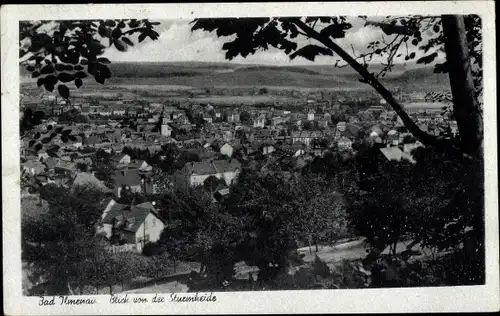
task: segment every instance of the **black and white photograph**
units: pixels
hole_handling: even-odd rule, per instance
[[[256,16],[194,13],[188,16],[149,14],[96,16],[17,19],[14,56],[9,56],[10,70],[19,73],[15,80],[17,104],[9,104],[11,129],[2,128],[2,136],[16,138],[9,149],[2,145],[2,154],[19,172],[9,174],[15,187],[18,210],[4,209],[3,216],[15,212],[19,261],[16,270],[20,296],[34,301],[34,307],[89,305],[96,303],[143,305],[145,313],[151,303],[199,305],[222,302],[225,295],[251,293],[309,293],[307,304],[313,304],[316,293],[372,293],[380,290],[477,288],[491,281],[498,291],[498,271],[488,280],[487,267],[498,269],[498,243],[487,240],[486,198],[493,217],[497,219],[496,140],[496,120],[487,114],[496,113],[495,85],[485,85],[486,70],[494,64],[494,51],[485,56],[485,20],[493,17],[473,12],[409,13],[359,10],[359,14],[336,12],[334,5],[322,13],[267,14],[265,10]],[[498,236],[498,223],[493,222],[491,236]],[[488,308],[498,308],[498,294],[491,293],[495,303]],[[489,242],[495,259],[486,255]],[[4,104],[2,100],[2,123],[5,119]]]

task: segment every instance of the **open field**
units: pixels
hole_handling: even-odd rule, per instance
[[[351,90],[370,90],[369,86],[358,81],[359,76],[349,68],[338,68],[326,65],[308,66],[290,66],[280,67],[256,65],[248,65],[224,63],[162,63],[110,63],[112,78],[103,85],[92,83],[90,79],[85,80],[85,84],[81,89],[94,91],[97,86],[104,90],[113,87],[137,89],[141,85],[148,89],[169,91],[176,90],[184,90],[215,87],[276,87]],[[414,68],[397,66],[395,70],[381,80],[390,87],[398,86],[410,91],[426,91],[429,87],[438,90],[449,85],[447,74],[434,74],[432,67]],[[34,79],[26,77],[26,71],[21,67],[22,82],[36,83]],[[373,65],[373,71],[377,71],[378,66]]]

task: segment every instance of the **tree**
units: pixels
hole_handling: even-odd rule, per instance
[[[56,86],[61,97],[68,100],[70,92],[65,83],[73,82],[78,89],[88,75],[92,75],[97,82],[102,84],[112,75],[108,66],[110,62],[107,58],[101,57],[107,47],[114,45],[119,51],[127,51],[128,47],[135,45],[128,36],[138,34],[138,42],[142,42],[147,37],[153,40],[157,39],[159,35],[153,28],[160,22],[151,22],[146,19],[141,20],[131,19],[122,19],[118,20],[73,20],[51,21],[21,21],[19,42],[21,63],[26,66],[26,70],[31,73],[32,78],[38,78],[37,85],[42,86],[51,93]],[[50,35],[42,26],[51,27],[54,32]]]
[[[381,95],[400,117],[410,132],[424,144],[469,155],[478,156],[477,149],[480,145],[482,134],[477,100],[475,94],[479,91],[482,64],[480,55],[481,41],[480,18],[476,16],[448,16],[438,17],[430,16],[388,17],[384,22],[373,22],[364,17],[360,17],[369,25],[379,27],[392,38],[389,42],[385,40],[368,43],[369,52],[358,56],[352,56],[333,41],[345,37],[346,33],[352,26],[344,16],[337,17],[316,17],[244,18],[194,19],[191,30],[216,31],[218,36],[236,35],[235,39],[224,42],[222,49],[226,51],[226,59],[231,59],[239,55],[246,57],[261,49],[266,49],[271,46],[281,50],[292,59],[300,56],[313,61],[317,55],[340,56],[335,65],[341,64],[341,60],[352,68],[362,77],[361,81],[370,85]],[[454,99],[459,97],[461,93],[468,94],[466,101],[454,103],[454,111],[459,113],[457,119],[461,135],[475,135],[464,138],[460,146],[422,131],[404,110],[403,106],[396,100],[388,89],[380,81],[378,77],[382,77],[394,67],[394,58],[403,54],[402,49],[409,46],[414,46],[425,51],[426,55],[416,62],[430,65],[436,59],[439,51],[446,50],[447,58],[446,63],[435,63],[435,72],[448,72],[451,68],[457,79],[451,82],[455,92]],[[376,54],[388,59],[379,73],[370,72],[368,63]],[[475,79],[475,90],[471,85],[471,67],[464,67],[462,62],[470,60],[476,67],[474,71]],[[310,43],[300,48],[298,47],[299,35],[314,40],[314,44]],[[428,44],[422,44],[424,32],[434,32]],[[468,35],[472,49],[468,55],[464,40]],[[405,60],[415,59],[416,54],[407,50]],[[460,57],[455,58],[458,51]],[[459,92],[459,88],[465,89]]]
[[[22,233],[23,237],[22,254],[24,260],[33,265],[33,270],[47,280],[46,287],[49,295],[73,293],[73,285],[86,285],[91,282],[92,278],[101,278],[103,275],[94,275],[88,278],[84,271],[86,261],[99,251],[100,247],[99,241],[94,238],[96,229],[102,213],[95,203],[103,198],[99,191],[92,191],[85,187],[76,187],[74,191],[52,186],[48,186],[40,192],[42,198],[46,199],[49,204],[49,211],[36,218],[27,219],[22,221]]]
[[[127,51],[129,46],[133,46],[132,36],[138,35],[138,42],[143,42],[147,36],[152,40],[156,40],[159,35],[153,28],[160,22],[151,22],[146,19],[123,19],[119,20],[72,20],[50,21],[21,21],[19,27],[19,42],[20,64],[30,73],[32,78],[37,78],[37,87],[42,87],[50,93],[57,89],[59,95],[70,105],[70,94],[71,88],[66,84],[73,82],[76,88],[81,88],[86,77],[93,76],[96,82],[103,84],[112,75],[108,65],[110,61],[102,56],[108,47],[114,46],[120,51]],[[42,122],[43,115],[25,108],[26,112],[21,120],[20,128],[22,137],[26,136],[26,132]],[[78,121],[83,121],[83,117],[79,117]],[[91,104],[98,101],[91,99]]]
[[[250,113],[246,112],[248,111],[242,110],[244,111],[241,111],[240,115],[240,119],[242,123],[247,124],[251,123],[251,117]]]
[[[113,188],[114,184],[113,181],[112,176],[114,172],[114,168],[111,164],[111,155],[106,152],[102,150],[98,150],[92,157],[92,168],[95,172],[96,177],[100,180],[104,182],[105,185],[109,188]]]
[[[203,185],[208,191],[209,192],[214,193],[217,188],[221,186],[225,186],[225,181],[214,176],[210,176],[204,181]]]
[[[260,88],[259,91],[259,95],[265,95],[269,93],[269,92],[268,88],[264,87],[262,88]]]

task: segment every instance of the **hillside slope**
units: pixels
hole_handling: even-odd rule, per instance
[[[349,68],[338,68],[328,65],[302,66],[276,66],[248,65],[224,63],[179,63],[173,63],[162,62],[158,63],[113,63],[109,65],[113,76],[109,82],[110,84],[131,85],[179,85],[195,87],[226,86],[257,86],[321,88],[332,88],[341,90],[364,89],[371,89],[367,85],[359,82],[359,75]],[[412,91],[433,91],[445,89],[449,86],[447,74],[433,74],[432,67],[418,68],[407,68],[399,66],[381,81],[392,88],[396,87]],[[26,81],[28,73],[21,67],[21,75],[25,77],[23,81]],[[373,71],[377,70],[374,64]]]

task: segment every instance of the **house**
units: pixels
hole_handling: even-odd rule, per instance
[[[352,150],[352,144],[353,144],[352,140],[345,136],[341,136],[337,141],[337,145],[340,150]]]
[[[21,170],[28,173],[32,175],[37,175],[45,171],[46,166],[41,162],[36,160],[29,160],[21,164]]]
[[[414,143],[404,144],[403,147],[403,152],[408,154],[412,154],[412,153],[414,149],[424,147],[424,145],[420,142],[418,141]]]
[[[70,161],[66,161],[61,159],[61,160],[58,161],[54,169],[55,172],[60,174],[64,174],[69,176],[73,176],[77,171],[76,163]]]
[[[173,130],[172,127],[169,126],[165,120],[163,120],[161,127],[161,135],[163,136],[170,137]]]
[[[134,169],[144,172],[152,171],[152,166],[151,166],[144,160],[134,160],[129,164],[125,167],[129,169]]]
[[[304,154],[305,152],[304,147],[305,149],[305,144],[301,142],[296,142],[291,145],[282,145],[280,149],[285,152],[293,156],[293,157],[297,157]]]
[[[113,191],[112,190],[106,187],[104,183],[100,180],[97,179],[93,174],[94,173],[82,172],[78,172],[72,181],[71,187],[73,188],[79,186],[91,187],[105,193],[110,193]]]
[[[230,192],[229,188],[225,187],[219,189],[214,192],[213,197],[214,202],[221,202],[226,198],[228,197]]]
[[[241,170],[241,164],[235,159],[230,159],[228,160],[214,160],[198,162],[187,162],[181,172],[185,178],[189,186],[196,186],[203,185],[205,180],[210,176],[214,176],[225,181],[226,185],[231,185],[237,178]]]
[[[132,117],[137,117],[137,110],[135,109],[128,109],[126,113],[127,116]]]
[[[387,147],[383,148],[378,149],[388,161],[396,160],[394,161],[400,161],[403,159],[410,161],[411,163],[415,163],[415,161],[411,155],[402,151],[399,147]]]
[[[111,161],[115,168],[121,168],[128,165],[131,161],[131,157],[129,155],[122,153],[120,153],[116,155],[112,157],[111,156]]]
[[[281,116],[274,116],[271,120],[272,125],[275,126],[279,125],[284,123],[285,119]]]
[[[121,191],[125,188],[133,192],[142,192],[143,180],[139,174],[138,170],[127,170],[123,169],[115,172],[112,176],[114,187],[114,192],[117,197],[121,197]]]
[[[395,130],[390,130],[387,134],[387,140],[386,138],[387,144],[388,144],[396,146],[399,144],[399,132],[398,132]]]
[[[158,241],[165,226],[166,221],[159,216],[152,203],[148,202],[135,205],[126,205],[117,203],[112,199],[106,207],[103,213],[101,226],[97,232],[103,235],[109,239],[113,244],[125,244],[133,246],[137,252],[141,253],[146,244]]]
[[[266,118],[264,114],[261,114],[254,119],[253,120],[253,127],[256,128],[264,128],[265,124],[265,120]]]
[[[46,159],[45,158],[44,163],[45,165],[48,170],[54,170],[58,163],[60,159],[61,158],[54,157],[50,157]]]
[[[347,126],[347,122],[343,121],[337,123],[336,128],[339,132],[342,132],[346,130]]]
[[[233,123],[237,123],[240,122],[240,114],[234,111],[227,114],[227,122]]]
[[[314,121],[315,117],[315,111],[314,109],[310,109],[307,115],[307,120],[310,121]]]
[[[262,154],[266,155],[270,154],[276,150],[274,146],[269,144],[262,144],[260,147],[260,152],[261,150]]]
[[[323,128],[327,128],[329,125],[331,121],[330,119],[323,119],[325,118],[318,120],[318,126]]]
[[[305,144],[307,146],[311,146],[311,142],[314,140],[318,140],[324,138],[325,136],[323,132],[321,131],[295,131],[291,133],[292,140],[294,143],[297,142],[301,142]]]
[[[233,147],[227,143],[225,143],[220,149],[220,153],[229,157],[231,157],[233,153]]]
[[[37,153],[38,160],[43,161],[45,161],[48,157],[49,159],[49,153],[48,155],[47,149],[44,145]]]
[[[213,120],[212,116],[208,115],[209,114],[204,114],[202,117],[203,120],[208,123],[212,123],[213,121]]]

